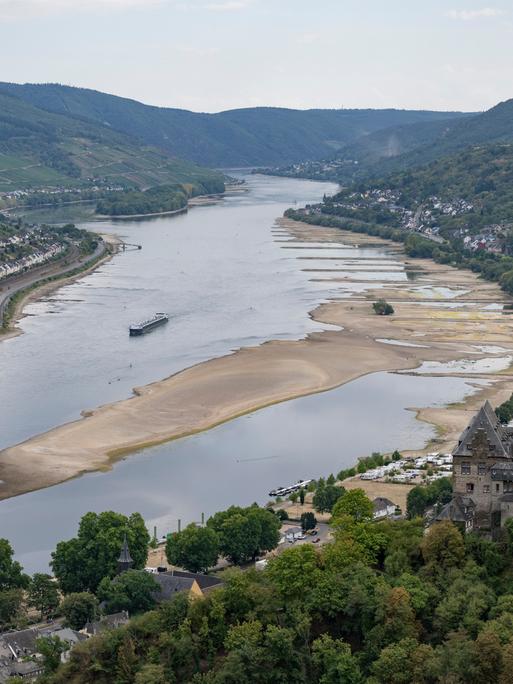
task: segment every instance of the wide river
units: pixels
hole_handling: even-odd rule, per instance
[[[78,418],[82,410],[130,396],[132,388],[154,381],[199,362],[272,339],[299,339],[310,332],[327,328],[311,320],[307,313],[328,298],[351,295],[342,283],[312,281],[295,249],[284,249],[283,238],[273,234],[274,221],[288,206],[316,201],[337,188],[330,184],[249,175],[246,192],[234,194],[212,205],[197,207],[182,215],[138,221],[99,224],[103,230],[120,235],[127,243],[141,244],[143,249],[123,252],[87,277],[26,308],[22,335],[0,343],[0,448],[6,447],[60,424]],[[372,451],[420,447],[433,434],[429,426],[417,422],[408,407],[454,402],[474,390],[460,378],[436,378],[377,373],[326,393],[281,404],[238,419],[204,433],[146,450],[119,463],[109,472],[91,474],[54,487],[0,502],[0,536],[9,539],[27,572],[45,570],[56,542],[74,535],[80,517],[88,510],[140,511],[151,530],[156,524],[159,536],[182,525],[233,504],[264,502],[269,489],[304,478],[334,473]],[[349,249],[340,244],[340,259],[351,268],[368,253],[383,260],[383,281],[406,279],[396,256],[385,249]],[[142,338],[128,338],[127,327],[157,311],[169,311],[171,323]],[[299,256],[323,256],[314,246],[305,246]],[[315,258],[307,266],[315,269]]]

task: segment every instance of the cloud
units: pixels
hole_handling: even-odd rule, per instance
[[[451,10],[446,13],[446,16],[457,20],[470,21],[485,18],[491,18],[504,15],[504,11],[496,8],[486,7],[481,9],[469,10]]]
[[[302,45],[311,45],[319,41],[321,37],[319,33],[304,33],[298,37],[296,42]]]
[[[213,2],[205,4],[204,8],[211,11],[221,12],[225,12],[236,11],[244,9],[248,7],[252,4],[252,0],[227,0],[220,2]]]
[[[114,10],[120,10],[132,8],[153,6],[165,3],[166,0],[0,0],[0,17],[5,18],[24,18],[57,12],[70,11],[70,12],[83,11]]]

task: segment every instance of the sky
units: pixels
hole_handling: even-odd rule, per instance
[[[212,112],[247,106],[277,106],[297,108],[395,108],[480,111],[513,96],[513,2],[501,0],[489,4],[472,0],[0,0],[0,80],[15,82],[55,82],[99,90],[157,105]]]

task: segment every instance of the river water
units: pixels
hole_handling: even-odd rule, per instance
[[[130,396],[132,388],[162,378],[198,362],[271,339],[298,339],[313,331],[327,328],[309,319],[308,312],[327,298],[348,296],[367,287],[365,283],[334,283],[304,269],[327,269],[326,255],[334,257],[352,273],[368,259],[379,260],[384,282],[403,283],[406,277],[397,253],[382,248],[330,246],[329,252],[311,245],[287,245],[284,237],[272,234],[274,221],[288,206],[315,201],[336,187],[308,181],[248,176],[246,193],[237,193],[216,204],[195,208],[184,215],[102,225],[105,231],[116,232],[129,243],[142,244],[142,250],[124,252],[87,277],[28,307],[29,316],[22,320],[23,335],[0,343],[0,447],[6,447],[76,417],[82,410]],[[233,504],[265,502],[270,488],[335,472],[374,450],[421,447],[432,434],[430,427],[415,420],[414,413],[405,408],[457,401],[474,390],[461,378],[438,378],[378,373],[357,380],[336,390],[270,407],[198,435],[146,450],[116,464],[110,473],[94,473],[48,489],[0,502],[0,537],[9,538],[27,572],[45,570],[56,542],[74,535],[80,517],[89,510],[140,511],[151,529],[156,524],[159,536],[176,528],[178,518],[185,524]],[[157,311],[169,311],[171,323],[142,338],[128,338],[127,325]],[[361,272],[374,289],[376,273]]]

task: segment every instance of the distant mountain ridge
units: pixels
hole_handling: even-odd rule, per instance
[[[0,89],[0,191],[9,191],[55,187],[88,187],[94,182],[106,185],[140,188],[178,184],[188,186],[184,189],[190,194],[205,192],[221,192],[224,188],[223,175],[210,169],[201,168],[191,162],[174,159],[166,152],[151,148],[137,139],[93,121],[46,111]]]
[[[53,84],[26,84],[0,83],[0,90],[12,94],[41,109],[97,122],[112,129],[138,138],[143,142],[199,164],[214,167],[285,165],[309,159],[321,159],[335,155],[339,150],[362,136],[390,127],[460,119],[464,115],[459,112],[412,111],[391,109],[383,110],[298,110],[264,107],[232,110],[213,114],[191,112],[186,110],[157,107],[91,90]]]
[[[375,170],[370,168],[374,175],[414,168],[453,154],[471,146],[513,141],[513,98],[500,103],[485,112],[473,116],[447,121],[445,127],[433,122],[426,123],[423,130],[418,123],[399,129],[380,132],[369,137],[366,144],[377,145],[379,136],[383,139],[387,134],[396,136],[402,149],[396,157],[383,155]]]

